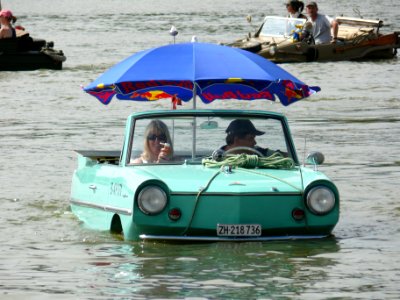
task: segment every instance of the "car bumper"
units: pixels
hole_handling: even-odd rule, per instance
[[[159,235],[149,235],[143,234],[138,236],[142,240],[149,240],[172,241],[186,241],[191,242],[195,241],[202,242],[251,242],[268,241],[291,240],[321,239],[331,235],[300,235],[278,236],[271,236],[249,237],[225,237],[203,236],[181,236]]]

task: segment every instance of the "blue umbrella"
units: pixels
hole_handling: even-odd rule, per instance
[[[275,100],[276,96],[284,106],[309,96],[314,93],[320,91],[320,87],[310,87],[273,63],[258,55],[240,49],[213,44],[201,43],[183,43],[163,46],[142,51],[129,57],[111,68],[90,84],[84,88],[86,92],[94,96],[104,104],[108,104],[114,95],[121,100],[150,101],[168,98],[178,98],[184,101],[194,100],[194,108],[196,95],[205,103],[209,103],[217,99],[226,99],[253,100],[260,99]]]

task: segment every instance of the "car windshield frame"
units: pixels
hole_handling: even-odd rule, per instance
[[[293,159],[296,165],[298,165],[298,159],[294,145],[286,119],[283,115],[273,113],[261,112],[250,112],[211,111],[180,111],[155,113],[155,112],[133,115],[131,117],[129,138],[126,140],[127,146],[127,152],[125,158],[125,165],[133,166],[142,165],[183,164],[201,164],[202,159],[211,156],[212,152],[220,147],[225,145],[226,131],[226,124],[235,119],[249,119],[253,122],[267,122],[264,120],[273,120],[270,122],[276,122],[281,126],[282,138],[281,144],[285,144],[287,155]],[[143,150],[144,136],[144,126],[139,123],[148,121],[152,119],[173,120],[175,117],[178,120],[192,120],[195,125],[196,130],[193,131],[193,125],[189,132],[193,133],[188,140],[188,146],[190,142],[190,155],[185,155],[178,149],[174,149],[177,157],[185,157],[185,158],[155,163],[148,162],[144,163],[134,163],[132,159],[139,157],[138,146],[141,145]],[[212,130],[215,125],[212,121],[216,121],[226,120],[223,126],[219,128],[219,132],[225,134],[218,141],[218,147],[211,147],[206,151],[202,150],[198,148],[198,142],[200,134],[198,130],[207,129],[207,125],[199,124],[202,119],[211,120],[208,129]],[[256,124],[256,129],[261,126]],[[257,142],[260,136],[256,136]],[[142,135],[140,139],[138,132]],[[177,133],[171,133],[171,136]],[[169,125],[170,132],[172,130]],[[204,133],[201,135],[204,137]],[[139,131],[135,133],[139,129]]]
[[[292,18],[272,16],[266,16],[264,21],[258,32],[257,36],[262,37],[277,37],[286,38],[290,37],[297,28],[295,25],[303,25],[307,20],[300,18]]]

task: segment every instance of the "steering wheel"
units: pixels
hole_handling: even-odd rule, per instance
[[[243,146],[239,146],[230,149],[226,151],[225,150],[224,156],[234,153],[234,152],[239,151],[251,152],[258,155],[258,156],[263,157],[265,156],[261,153],[261,152],[254,148]]]

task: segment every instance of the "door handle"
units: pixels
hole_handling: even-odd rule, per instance
[[[96,185],[92,184],[93,185],[89,185],[89,189],[96,190],[97,189]]]

